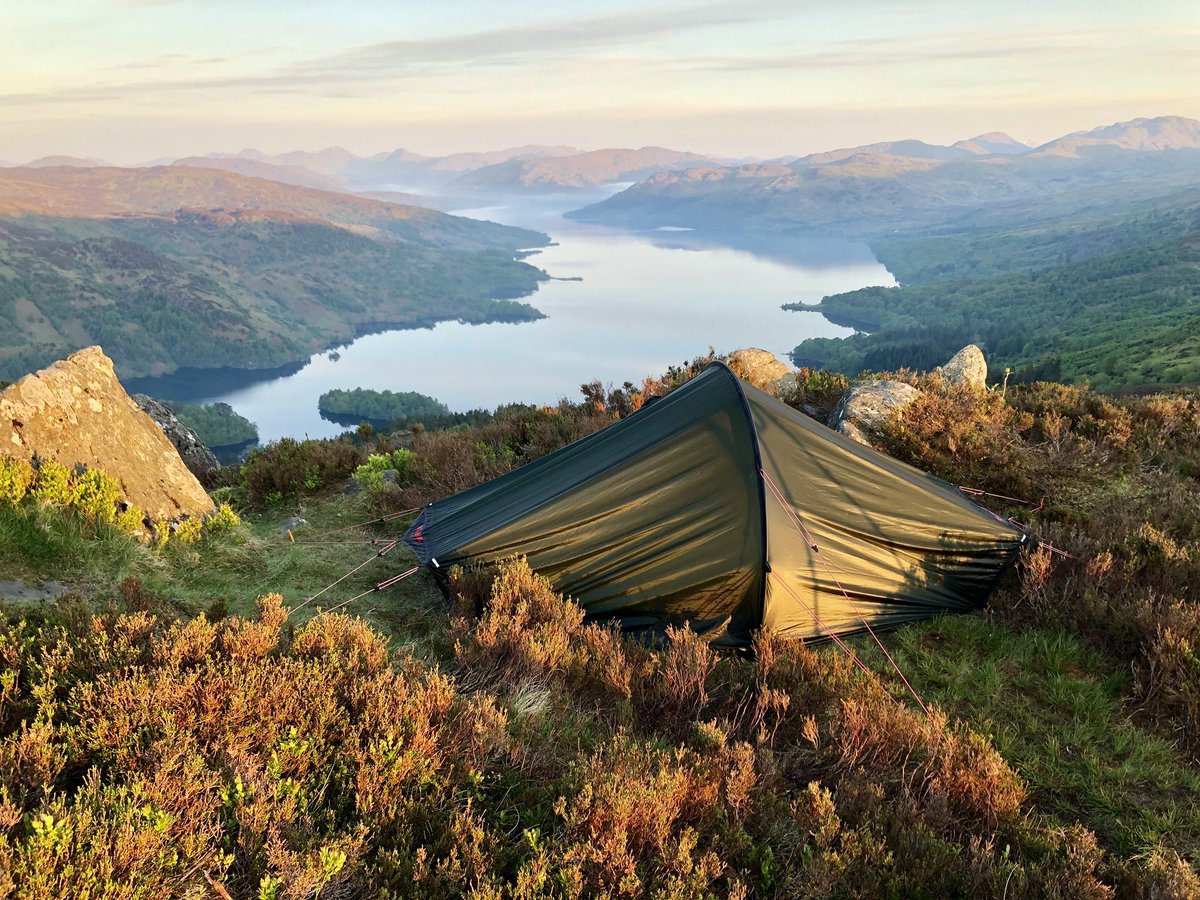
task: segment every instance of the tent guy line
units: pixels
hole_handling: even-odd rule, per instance
[[[815,556],[821,560],[827,572],[858,616],[863,625],[912,696],[925,714],[929,716],[929,709],[870,624],[858,609],[857,605],[846,590],[820,551],[819,547],[802,521],[799,514],[787,500],[764,469],[759,468],[759,474],[776,499],[788,514],[797,529],[813,551]]]

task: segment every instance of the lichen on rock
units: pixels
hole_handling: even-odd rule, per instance
[[[743,380],[760,389],[767,390],[771,384],[791,372],[791,368],[776,356],[768,351],[756,348],[737,349],[728,356],[728,364],[731,370]]]
[[[117,481],[124,498],[145,512],[152,520],[176,520],[183,516],[203,516],[214,511],[212,500],[159,427],[131,399],[115,375],[112,362],[97,345],[79,351],[38,372],[28,375],[0,392],[0,453],[18,459],[52,459],[69,468],[81,465],[104,472]]]

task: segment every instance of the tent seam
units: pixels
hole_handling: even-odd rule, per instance
[[[755,478],[758,486],[759,506],[759,516],[761,555],[760,560],[761,588],[758,602],[759,628],[761,629],[766,616],[766,598],[768,578],[771,572],[768,556],[767,531],[766,490],[763,474],[763,465],[758,432],[748,400],[742,387],[741,381],[728,365],[719,361],[714,361],[705,369],[716,367],[723,371],[732,382],[746,420],[755,464]]]

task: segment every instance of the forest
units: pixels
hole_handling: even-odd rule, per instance
[[[1018,211],[998,211],[986,222],[942,233],[881,238],[871,246],[900,282],[900,288],[871,288],[825,297],[818,307],[831,321],[858,330],[847,339],[807,339],[792,354],[797,364],[825,367],[848,373],[930,367],[971,341],[986,348],[994,380],[1010,370],[1013,381],[1061,380],[1109,390],[1151,384],[1190,384],[1200,381],[1200,345],[1194,325],[1200,315],[1200,204],[1196,192],[1112,208],[1082,214],[1068,205],[1069,215],[1018,226]]]
[[[344,423],[355,424],[364,421],[385,424],[394,420],[445,416],[450,412],[446,405],[429,396],[411,391],[376,390],[358,388],[350,390],[334,389],[323,393],[318,400],[318,408],[323,417],[340,424]]]

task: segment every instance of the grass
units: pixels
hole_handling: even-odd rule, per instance
[[[1027,782],[1039,810],[1066,822],[1079,821],[1096,832],[1103,845],[1125,857],[1148,852],[1162,841],[1200,863],[1200,775],[1167,739],[1138,724],[1126,701],[1132,679],[1067,632],[1052,630],[1012,630],[982,615],[945,617],[907,628],[884,638],[902,670],[926,703],[938,706],[989,739]],[[875,671],[885,672],[890,668],[876,646],[859,641],[859,650]],[[892,690],[904,691],[896,677]]]
[[[325,533],[376,517],[361,498],[335,495],[273,508],[255,510],[243,516],[243,527],[187,545],[171,544],[157,551],[110,527],[91,525],[61,510],[0,505],[0,578],[22,580],[34,587],[46,581],[64,581],[80,596],[117,598],[123,580],[136,577],[150,594],[165,599],[181,615],[222,610],[231,615],[253,615],[257,598],[269,593],[280,593],[288,606],[295,606],[375,554],[382,547],[368,543],[373,538],[385,541],[400,538],[407,526],[407,518],[327,536],[328,544],[309,544]],[[347,610],[368,620],[375,628],[405,644],[420,646],[444,626],[444,600],[429,576],[422,572],[381,594],[362,598]],[[411,553],[402,543],[295,614],[293,624],[300,625],[318,611],[371,588],[375,583],[411,565]],[[283,524],[296,515],[309,523],[294,530],[295,543],[287,537]]]
[[[76,515],[55,510],[34,507],[18,508],[0,502],[0,576],[38,583],[50,580],[72,581],[88,587],[114,583],[137,568],[154,565],[150,552],[135,539],[111,526],[86,522]]]

